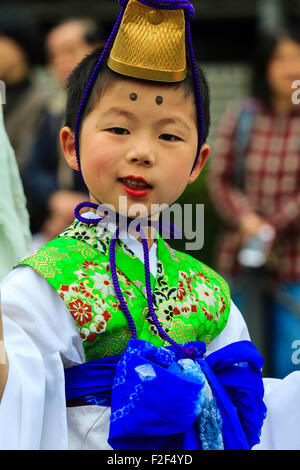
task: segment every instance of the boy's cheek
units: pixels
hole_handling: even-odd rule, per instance
[[[93,148],[87,148],[84,153],[81,157],[81,166],[87,170],[92,176],[98,176],[101,172],[102,174],[110,168],[112,163],[103,153],[104,152],[99,152],[99,147]]]

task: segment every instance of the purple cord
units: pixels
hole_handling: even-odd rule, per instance
[[[122,7],[122,9],[119,15],[111,33],[107,42],[98,61],[91,74],[89,81],[85,90],[80,104],[77,113],[74,131],[75,137],[75,147],[77,162],[79,170],[83,183],[87,188],[81,169],[79,147],[79,132],[82,116],[87,102],[102,65],[106,57],[110,51],[117,34],[120,25],[125,11],[128,0],[119,0],[119,2]],[[79,214],[79,210],[83,207],[90,207],[87,202],[84,206],[81,202],[80,207],[78,206],[76,207],[74,212],[76,218],[82,222],[87,223],[85,218],[84,218]],[[102,204],[94,194],[89,190],[90,193],[100,205]],[[92,219],[95,225],[103,219],[99,218],[97,219]]]
[[[145,276],[145,283],[147,296],[147,300],[149,313],[156,328],[161,338],[167,341],[185,355],[190,355],[195,353],[194,349],[188,351],[184,345],[180,345],[167,334],[162,327],[158,319],[154,309],[152,296],[151,285],[150,272],[149,253],[147,239],[143,236],[141,236],[144,254]]]
[[[99,218],[97,218],[91,219],[83,217],[80,213],[80,211],[82,208],[89,207],[97,210],[98,206],[98,205],[89,201],[85,201],[87,202],[83,202],[77,205],[74,211],[74,212],[76,219],[84,223],[85,224],[93,225],[97,225],[101,219]]]
[[[123,0],[124,5],[119,15],[111,33],[107,42],[97,63],[91,75],[87,86],[84,92],[77,114],[75,125],[75,145],[77,161],[80,172],[81,172],[80,158],[79,153],[79,131],[82,115],[88,99],[93,87],[99,73],[100,68],[103,64],[104,60],[109,52],[111,48],[116,36],[124,14],[126,6],[128,0],[126,2]]]
[[[190,20],[194,17],[195,11],[193,6],[189,0],[139,0],[139,2],[147,6],[164,10],[173,10],[184,9],[186,20],[186,42],[187,42],[191,68],[194,82],[195,98],[197,112],[198,130],[198,145],[196,157],[191,173],[192,173],[198,160],[201,148],[203,144],[203,138],[204,134],[203,129],[203,111],[200,86],[195,56],[194,53],[190,24]]]
[[[141,3],[147,6],[163,10],[163,9],[170,10],[176,10],[183,9],[185,12],[187,19],[191,20],[194,16],[195,11],[193,6],[189,0],[137,0]],[[120,0],[119,4],[123,3]]]
[[[194,83],[195,98],[197,114],[198,130],[198,141],[197,156],[194,163],[192,170],[193,171],[198,160],[201,148],[203,144],[204,136],[203,113],[203,109],[202,102],[201,93],[197,68],[192,42],[190,23],[187,20],[186,25],[186,32],[188,47],[189,49],[190,65],[193,73]]]
[[[198,130],[198,145],[196,158],[192,170],[192,172],[196,164],[203,142],[203,112],[199,80],[196,66],[196,62],[193,47],[190,25],[190,21],[193,17],[195,12],[193,6],[189,0],[139,0],[139,2],[147,6],[164,10],[174,10],[183,9],[186,17],[186,38],[194,81],[196,106],[197,110]],[[79,150],[79,132],[82,115],[94,84],[105,59],[110,51],[119,29],[128,1],[129,0],[119,0],[119,3],[122,8],[107,42],[99,59],[92,73],[87,86],[84,92],[78,111],[75,124],[75,147],[78,166],[84,183],[84,179],[81,170]],[[95,199],[100,203],[96,197]]]
[[[143,247],[145,271],[145,283],[147,296],[148,310],[154,324],[161,338],[167,341],[182,353],[186,357],[194,357],[196,350],[193,346],[187,346],[179,344],[166,333],[160,323],[155,312],[153,304],[151,285],[150,272],[149,251],[147,241],[141,228],[139,228]],[[132,339],[137,339],[137,334],[135,324],[122,293],[118,280],[116,269],[115,252],[115,248],[119,234],[119,229],[118,227],[115,233],[111,240],[110,247],[110,266],[114,287],[122,310],[128,322],[130,328]]]
[[[197,110],[198,132],[198,144],[196,157],[191,172],[192,173],[198,160],[203,141],[203,111],[200,87],[195,57],[193,48],[190,21],[194,16],[195,11],[193,6],[189,0],[139,0],[140,3],[150,7],[168,10],[174,10],[183,9],[186,17],[186,40],[188,47],[190,61],[194,82],[196,108]],[[118,0],[122,9],[118,17],[104,49],[92,73],[87,86],[85,90],[77,113],[75,127],[75,146],[77,161],[82,180],[85,183],[81,170],[79,150],[79,133],[80,125],[85,106],[98,75],[101,67],[105,59],[110,51],[117,34],[127,5],[129,0]],[[87,223],[75,208],[75,217],[85,223]],[[100,205],[102,203],[91,193]],[[96,225],[97,219],[92,219]],[[84,207],[81,204],[80,208]],[[97,221],[100,222],[101,218]]]
[[[164,10],[175,10],[184,9],[186,20],[186,38],[194,81],[196,106],[197,110],[198,128],[198,146],[196,158],[192,169],[193,170],[199,157],[200,150],[203,142],[203,113],[199,80],[197,72],[190,27],[190,21],[194,15],[194,6],[187,0],[139,0],[139,2],[147,6]],[[98,61],[91,75],[87,86],[85,90],[77,113],[75,125],[75,148],[78,166],[83,182],[85,183],[81,170],[79,150],[79,131],[82,117],[86,104],[103,63],[105,59],[110,51],[119,29],[128,1],[129,0],[119,0],[119,3],[122,8],[110,36]],[[160,336],[174,346],[186,356],[194,357],[196,348],[180,345],[165,332],[161,326],[154,310],[152,296],[150,276],[150,272],[149,253],[147,241],[144,237],[141,237],[143,246],[145,269],[145,280],[149,312],[155,326]],[[116,272],[115,249],[119,233],[119,227],[111,240],[110,249],[110,262],[113,284],[123,312],[128,321],[132,337],[137,338],[136,328],[133,320],[121,291]],[[100,222],[103,218],[87,219],[80,215],[80,210],[84,207],[98,208],[97,204],[89,202],[78,204],[75,210],[75,217],[83,223],[88,224],[95,225]],[[101,204],[95,196],[91,193],[97,201]]]
[[[115,253],[115,249],[117,241],[119,234],[119,229],[118,227],[115,233],[111,240],[110,247],[110,267],[114,286],[121,308],[128,322],[130,328],[132,339],[136,339],[137,337],[136,329],[134,321],[130,313],[120,288],[119,284],[116,270]]]

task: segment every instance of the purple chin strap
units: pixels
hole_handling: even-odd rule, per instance
[[[145,282],[148,307],[149,313],[160,337],[176,348],[186,357],[194,357],[196,350],[192,345],[188,346],[179,344],[168,335],[161,326],[154,309],[152,297],[150,273],[149,257],[148,244],[145,235],[141,227],[137,226],[137,230],[140,234],[142,242],[144,255],[145,275]],[[127,319],[130,328],[132,339],[136,339],[137,337],[136,328],[132,317],[129,311],[119,285],[116,271],[115,252],[115,248],[119,234],[119,229],[118,227],[111,241],[110,248],[110,262],[113,284],[122,310]]]
[[[198,126],[198,145],[196,158],[192,170],[193,171],[197,162],[203,142],[203,112],[200,87],[192,41],[190,22],[194,15],[194,6],[187,0],[139,0],[140,3],[153,8],[164,10],[184,10],[186,22],[186,42],[193,76]],[[77,114],[75,126],[75,145],[78,168],[84,181],[81,169],[79,150],[79,134],[81,121],[84,110],[98,75],[103,65],[109,54],[119,29],[128,1],[129,0],[119,0],[119,3],[122,8],[114,26],[110,36],[96,65],[91,75],[87,86],[84,92]],[[150,274],[149,252],[147,240],[140,224],[137,230],[140,235],[143,247],[145,271],[145,281],[149,313],[160,337],[175,347],[186,357],[194,357],[196,352],[194,346],[188,346],[179,344],[166,333],[160,324],[154,309],[152,297]],[[114,287],[123,313],[127,319],[133,339],[137,338],[137,334],[135,325],[120,288],[116,271],[115,250],[116,245],[119,235],[119,229],[118,227],[110,243],[110,265]],[[87,219],[80,214],[80,210],[84,207],[95,209],[99,208],[97,204],[90,202],[86,202],[78,205],[75,209],[75,217],[80,221],[86,224],[92,225],[96,225],[104,218]],[[103,204],[93,195],[100,205]]]

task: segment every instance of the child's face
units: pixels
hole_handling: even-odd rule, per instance
[[[172,204],[183,192],[187,184],[192,183],[198,176],[209,154],[209,147],[204,145],[193,173],[191,173],[197,150],[198,136],[194,104],[192,94],[185,96],[183,87],[176,88],[160,86],[142,82],[119,80],[102,95],[98,103],[83,121],[80,140],[80,154],[82,174],[91,194],[91,201],[112,205],[120,214],[133,216],[142,215],[153,215],[156,211],[153,205]],[[61,140],[69,165],[77,169],[77,165],[73,141],[73,134],[65,127],[61,133]],[[120,203],[120,196],[127,197],[127,215]]]

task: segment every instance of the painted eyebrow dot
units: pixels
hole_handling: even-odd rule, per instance
[[[159,106],[160,105],[163,103],[163,99],[162,96],[157,96],[156,98],[156,102]]]
[[[136,93],[132,93],[129,95],[130,99],[130,100],[135,101],[136,101],[138,97]]]

